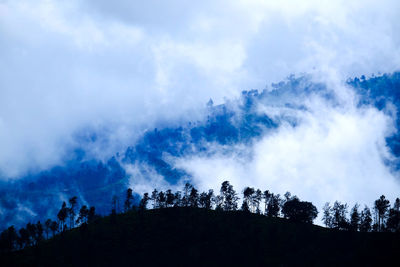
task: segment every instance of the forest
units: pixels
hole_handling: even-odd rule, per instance
[[[353,236],[358,232],[363,232],[367,240],[362,239],[363,248],[367,250],[357,252],[361,254],[366,253],[370,246],[374,246],[374,238],[382,238],[391,240],[393,247],[398,244],[400,228],[400,198],[396,199],[392,205],[383,195],[376,200],[372,208],[365,206],[362,210],[357,203],[349,210],[348,205],[337,201],[331,205],[327,202],[322,209],[322,221],[326,227],[314,226],[313,223],[319,213],[317,209],[311,202],[303,201],[287,192],[283,196],[251,187],[244,188],[241,192],[241,199],[229,181],[224,181],[221,186],[219,193],[215,194],[212,189],[200,193],[193,185],[186,183],[182,190],[174,192],[172,190],[160,191],[156,189],[150,193],[144,193],[140,199],[133,194],[133,190],[128,188],[122,201],[116,196],[111,197],[111,210],[110,215],[104,217],[97,215],[93,206],[89,207],[85,205],[78,207],[79,201],[77,197],[70,198],[68,202],[63,202],[54,219],[48,219],[43,223],[39,221],[36,223],[28,222],[26,226],[17,230],[12,225],[0,234],[0,253],[3,260],[12,266],[16,263],[24,265],[22,259],[44,259],[31,251],[45,248],[45,254],[53,250],[48,246],[55,247],[74,241],[66,241],[67,236],[71,237],[77,233],[86,235],[90,228],[101,226],[101,232],[109,232],[110,238],[119,244],[123,234],[134,235],[128,240],[123,240],[124,244],[139,238],[140,234],[131,229],[117,235],[111,229],[120,223],[138,225],[143,224],[143,216],[151,219],[150,225],[160,221],[167,227],[173,227],[173,233],[180,237],[183,225],[194,227],[187,230],[192,234],[193,228],[205,227],[207,232],[211,231],[217,236],[224,235],[224,231],[238,231],[235,225],[243,223],[243,220],[266,220],[261,223],[257,222],[254,227],[262,232],[264,227],[277,227],[293,231],[302,242],[308,242],[306,235],[312,236],[327,230],[335,238],[344,238],[342,233],[349,233],[354,240],[358,240],[361,236]],[[214,222],[211,226],[200,225],[202,220],[222,220],[226,216],[232,216],[227,223],[220,225]],[[148,229],[148,237],[165,235],[159,232],[163,227],[158,224],[152,228]],[[274,242],[283,242],[287,237],[283,229],[282,236],[276,235],[266,238],[273,238]],[[256,240],[252,233],[247,233],[250,242]],[[99,236],[92,231],[94,240],[98,240],[104,233]],[[218,247],[217,242],[208,245]],[[191,220],[200,215],[199,220]],[[290,239],[289,243],[298,242]],[[180,246],[179,242],[172,246]],[[245,246],[241,242],[238,247]],[[293,225],[299,229],[293,230]],[[195,250],[196,244],[191,244]]]

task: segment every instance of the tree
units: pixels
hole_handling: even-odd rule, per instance
[[[333,227],[332,222],[332,208],[330,206],[329,202],[326,202],[323,208],[323,216],[322,220],[324,223],[326,227],[331,228]]]
[[[271,193],[270,195],[269,193],[269,199],[268,201],[266,213],[268,217],[279,217],[281,199],[279,194],[275,195]]]
[[[181,207],[183,205],[182,202],[182,196],[180,191],[176,191],[178,192],[175,192],[174,197],[174,202],[173,207]]]
[[[264,214],[268,215],[267,214],[269,213],[267,211],[269,200],[270,202],[271,194],[269,191],[269,190],[265,190],[262,195],[262,196],[264,200]]]
[[[76,223],[81,224],[87,224],[89,214],[89,210],[86,205],[83,205],[80,210],[79,213],[78,217],[76,221]]]
[[[204,192],[200,194],[199,201],[199,205],[201,208],[210,209],[212,208],[212,203],[214,195],[212,190],[211,188],[208,192]]]
[[[332,227],[337,229],[346,230],[349,228],[349,224],[346,218],[346,214],[348,213],[347,208],[348,210],[348,206],[347,204],[343,204],[337,201],[336,200],[332,208]]]
[[[175,197],[175,196],[169,188],[166,192],[166,206],[168,207],[172,207],[174,205]]]
[[[30,236],[28,230],[25,228],[21,228],[19,231],[19,240],[18,242],[21,249],[30,245]]]
[[[390,204],[389,200],[386,199],[384,195],[382,195],[379,199],[374,202],[375,205],[374,206],[375,212],[378,217],[377,223],[378,227],[378,231],[382,231],[382,230],[384,226]]]
[[[260,208],[260,204],[262,200],[262,194],[261,190],[257,189],[253,195],[252,199],[253,207],[253,212],[260,214],[261,212]]]
[[[192,207],[196,208],[198,207],[199,197],[198,190],[193,187],[192,188],[190,192],[189,199],[189,206]]]
[[[0,234],[0,251],[8,252],[13,250],[16,248],[18,237],[18,235],[14,227],[15,226],[10,226]]]
[[[284,204],[282,210],[284,217],[290,220],[298,222],[307,223],[311,223],[311,225],[316,217],[317,217],[318,213],[317,209],[311,202],[301,201],[297,198],[292,198],[294,199],[287,200]]]
[[[52,234],[54,237],[57,232],[59,228],[59,224],[55,221],[52,221],[51,225],[50,226],[51,232],[52,230]]]
[[[128,188],[126,192],[126,198],[124,204],[124,208],[125,212],[129,211],[131,209],[132,203],[134,199],[133,194],[133,190],[130,188]]]
[[[166,206],[166,199],[165,195],[163,191],[160,191],[158,195],[158,198],[157,199],[159,208],[165,208]]]
[[[60,227],[61,225],[61,230],[64,231],[65,229],[65,221],[68,215],[68,208],[66,206],[66,202],[64,201],[60,210],[57,215],[57,217],[58,219],[61,224]]]
[[[77,204],[77,197],[75,196],[69,199],[70,208],[69,206],[68,210],[68,214],[70,219],[70,228],[71,230],[74,226],[75,218],[75,212]]]
[[[224,199],[223,196],[219,195],[215,196],[214,195],[213,201],[215,204],[215,209],[216,211],[220,211],[223,210]]]
[[[354,231],[358,231],[359,230],[360,218],[360,213],[358,211],[359,205],[356,203],[353,207],[351,211],[350,218],[350,230]]]
[[[398,198],[396,198],[395,202],[392,209],[389,210],[389,213],[387,221],[387,229],[392,232],[400,232],[400,199]]]
[[[149,199],[149,195],[148,193],[144,193],[144,194],[139,204],[139,210],[141,210],[142,211],[147,209],[147,205],[150,198]]]
[[[29,238],[28,239],[29,245],[34,245],[35,243],[36,227],[36,225],[31,223],[27,223],[26,227],[28,234]]]
[[[255,191],[254,188],[249,187],[245,187],[243,191],[243,201],[241,209],[244,211],[252,211],[253,209],[252,197]]]
[[[237,204],[238,198],[236,193],[232,185],[230,185],[229,181],[224,181],[221,186],[220,193],[221,198],[222,196],[222,209],[225,211],[230,211],[237,210]]]
[[[157,189],[154,189],[151,195],[151,199],[153,202],[153,209],[159,208],[158,207],[158,193]]]
[[[52,220],[51,219],[47,219],[45,222],[44,226],[44,230],[46,234],[46,239],[50,238],[49,237],[49,232],[51,231],[50,227],[51,227]]]
[[[184,207],[188,207],[190,205],[190,201],[189,200],[191,191],[193,187],[190,183],[186,183],[183,190],[182,205]]]
[[[40,221],[38,221],[35,228],[36,228],[36,229],[34,237],[37,245],[42,239],[43,241],[43,227]]]
[[[361,232],[367,232],[371,231],[372,217],[370,209],[369,209],[366,205],[364,209],[361,213],[360,220],[360,224],[359,228]]]

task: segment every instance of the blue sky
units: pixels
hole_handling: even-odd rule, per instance
[[[393,187],[395,175],[389,172],[382,162],[382,157],[388,157],[383,139],[391,130],[391,119],[373,109],[361,110],[354,106],[354,96],[343,85],[343,81],[355,75],[390,72],[400,69],[400,26],[398,22],[400,7],[399,1],[206,1],[197,2],[176,0],[170,1],[57,1],[51,0],[23,1],[0,1],[0,169],[3,177],[15,179],[28,170],[44,169],[61,162],[68,148],[76,144],[75,133],[86,128],[97,130],[108,129],[109,146],[105,147],[91,147],[93,154],[100,158],[106,158],[131,143],[145,129],[153,127],[158,120],[194,120],[202,115],[202,109],[210,97],[216,104],[238,97],[242,90],[270,88],[269,84],[282,80],[290,74],[310,73],[315,80],[327,83],[342,99],[340,110],[316,99],[304,100],[315,112],[308,114],[299,114],[307,122],[299,129],[282,128],[274,137],[265,139],[255,149],[256,158],[252,165],[256,170],[248,180],[241,182],[238,174],[246,174],[248,167],[238,164],[235,160],[218,157],[207,159],[182,159],[177,163],[194,173],[200,186],[214,186],[218,181],[201,180],[206,166],[212,166],[229,176],[239,185],[245,184],[257,186],[274,183],[278,192],[284,184],[289,190],[301,187],[305,177],[311,177],[308,182],[316,186],[298,190],[307,199],[318,186],[327,189],[321,193],[329,199],[350,197],[343,188],[345,184],[359,185],[367,172],[373,174],[368,188],[372,193],[391,189],[393,196],[398,187]],[[332,177],[320,180],[333,162],[341,175],[341,181]],[[292,171],[287,173],[281,171],[285,163],[292,167]],[[284,180],[276,182],[267,177],[279,177]],[[314,158],[318,158],[318,168],[313,169],[315,162]],[[273,154],[282,160],[271,159]],[[308,158],[293,156],[303,154]],[[320,146],[312,145],[319,140]],[[361,192],[357,197],[364,199]]]

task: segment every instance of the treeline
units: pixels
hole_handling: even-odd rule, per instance
[[[328,203],[325,204],[323,208],[323,215],[322,220],[327,228],[333,228],[341,230],[345,230],[367,232],[373,231],[374,232],[400,232],[400,199],[397,197],[392,207],[390,207],[390,202],[383,194],[380,198],[374,201],[373,211],[366,205],[361,211],[360,205],[356,203],[351,209],[348,218],[347,215],[349,213],[347,204],[336,201],[332,206]]]
[[[0,234],[0,252],[7,252],[37,245],[41,241],[53,237],[59,233],[75,227],[76,226],[84,226],[93,221],[99,216],[95,214],[95,207],[88,208],[85,204],[78,210],[77,204],[78,204],[77,197],[75,196],[69,199],[68,204],[64,201],[62,204],[61,208],[57,214],[57,220],[47,219],[43,224],[39,221],[36,223],[27,222],[26,226],[21,228],[17,231],[14,226],[10,226]]]
[[[113,196],[111,213],[112,217],[118,213],[133,211],[142,212],[148,208],[159,209],[181,207],[212,209],[226,212],[240,210],[244,212],[260,214],[270,217],[281,217],[296,222],[312,224],[318,214],[318,210],[311,202],[303,201],[287,192],[282,196],[273,193],[268,190],[264,191],[250,187],[244,188],[242,192],[242,200],[239,204],[240,198],[229,181],[223,181],[218,195],[212,189],[200,193],[193,185],[186,183],[182,191],[172,192],[172,190],[160,191],[156,189],[150,194],[146,193],[136,202],[131,188],[127,189],[122,209],[120,208],[118,196]],[[78,212],[78,197],[71,197],[67,203],[63,202],[55,220],[47,219],[43,225],[39,220],[36,224],[30,223],[17,231],[13,225],[0,234],[0,252],[7,252],[20,249],[38,244],[42,240],[50,238],[69,229],[77,227],[85,227],[99,217],[95,212],[95,207],[89,207],[82,205]],[[373,213],[366,205],[362,211],[357,203],[351,210],[348,217],[348,205],[337,201],[331,207],[329,203],[324,204],[322,220],[327,227],[340,230],[368,232],[372,231],[381,232],[385,231],[394,232],[400,232],[400,198],[396,199],[392,209],[389,201],[382,195],[374,204]]]

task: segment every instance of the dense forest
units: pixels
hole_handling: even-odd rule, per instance
[[[357,249],[358,256],[377,246],[373,242],[381,239],[388,243],[388,251],[399,247],[400,217],[400,198],[396,199],[392,207],[389,201],[383,195],[375,201],[372,211],[366,205],[362,210],[357,203],[349,212],[347,204],[336,201],[332,206],[327,202],[323,208],[322,220],[327,228],[312,225],[318,214],[318,210],[311,202],[303,201],[287,192],[282,197],[269,191],[247,187],[242,190],[241,204],[238,194],[228,180],[222,183],[218,196],[211,190],[200,193],[192,184],[186,183],[182,191],[173,192],[169,190],[163,192],[156,189],[150,194],[146,192],[140,199],[135,199],[132,189],[127,189],[125,198],[122,202],[115,196],[111,198],[112,206],[111,215],[104,217],[95,214],[95,207],[79,206],[77,197],[70,198],[68,203],[63,202],[55,220],[49,219],[44,222],[30,223],[17,231],[12,225],[0,234],[0,253],[7,264],[28,265],[32,261],[38,261],[46,265],[53,265],[42,257],[48,257],[56,247],[63,246],[65,251],[56,252],[61,259],[74,249],[68,246],[81,246],[78,240],[91,232],[93,240],[102,240],[100,251],[110,249],[107,244],[119,247],[121,242],[130,248],[134,248],[149,256],[153,247],[156,251],[165,246],[158,243],[153,244],[146,238],[156,239],[168,233],[160,233],[164,227],[173,227],[174,238],[181,238],[180,226],[185,234],[197,235],[197,227],[213,235],[207,244],[214,249],[221,249],[217,239],[229,232],[244,231],[240,233],[230,233],[231,238],[245,238],[249,243],[260,242],[259,238],[281,243],[285,240],[295,246],[299,242],[305,242],[306,250],[316,249],[314,242],[321,242],[320,239],[333,238],[333,243],[345,240],[346,236],[352,238],[349,242],[361,242],[363,247]],[[192,253],[202,253],[204,240],[195,245],[193,239],[191,245]],[[277,227],[281,233],[270,237],[271,233],[266,236],[262,236],[263,231],[269,231],[268,227]],[[179,251],[184,244],[172,240],[164,240]],[[264,262],[267,251],[260,251],[254,262]],[[237,243],[235,249],[250,253],[248,245]],[[249,233],[239,227],[243,222],[250,231],[259,231],[260,237],[255,237],[253,232]],[[346,255],[339,256],[335,254],[328,257],[333,263]],[[146,237],[137,232],[141,227],[146,227]],[[294,231],[289,238],[294,240],[287,241],[288,236],[285,230]],[[211,256],[204,255],[205,259],[213,260],[218,255]],[[348,255],[350,260],[359,260],[356,255]],[[280,262],[280,258],[272,258],[270,263]],[[143,246],[135,243],[138,239],[144,242]],[[305,262],[316,260],[305,256]],[[258,250],[266,245],[257,244]],[[289,252],[277,251],[277,255]],[[84,257],[87,261],[89,256],[93,251]],[[125,226],[134,228],[122,230]],[[385,233],[365,233],[367,232],[387,232]],[[313,241],[308,242],[308,234]],[[184,259],[189,255],[181,255]],[[79,265],[76,261],[73,265]]]

